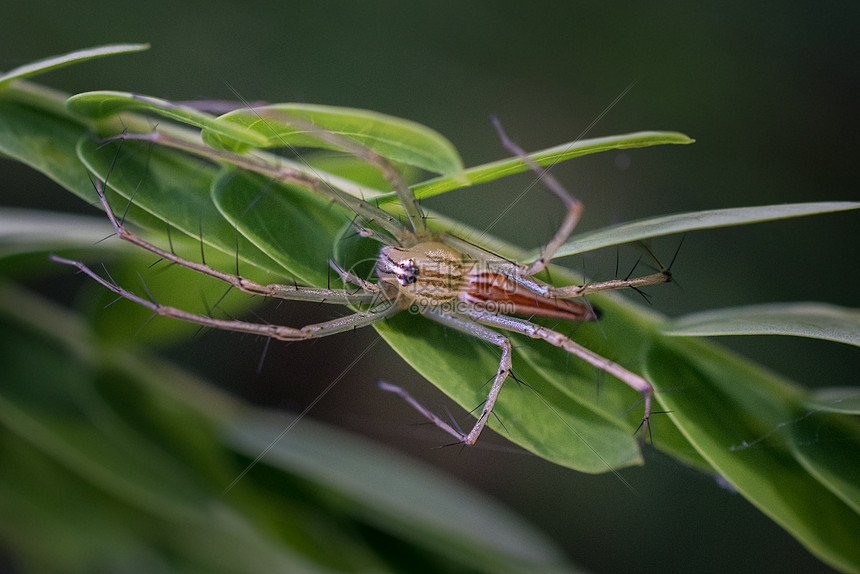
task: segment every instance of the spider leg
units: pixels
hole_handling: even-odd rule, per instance
[[[522,274],[529,277],[545,269],[557,251],[571,235],[581,216],[584,206],[580,201],[572,197],[566,189],[549,172],[549,168],[543,168],[527,155],[525,151],[508,138],[497,118],[493,117],[492,120],[502,142],[505,147],[524,161],[537,175],[544,184],[563,201],[567,209],[564,221],[552,239],[545,247],[538,259],[523,268]],[[627,288],[634,288],[671,281],[671,272],[669,268],[663,268],[658,273],[633,279],[613,280],[581,286],[572,286],[561,288],[551,288],[543,294],[560,298],[569,298],[587,295],[595,292]]]
[[[444,420],[422,405],[407,391],[401,387],[384,381],[380,381],[379,388],[385,391],[395,393],[426,418],[438,427],[456,438],[461,442],[465,442],[465,435],[461,432],[453,427]]]
[[[242,155],[227,151],[213,148],[162,132],[127,133],[107,139],[104,141],[120,140],[138,140],[176,149],[215,161],[222,161],[243,169],[265,176],[273,180],[289,185],[294,185],[308,189],[345,207],[368,221],[377,224],[395,237],[402,238],[411,234],[396,217],[373,205],[341,189],[339,184],[335,186],[335,177],[324,179],[317,172],[306,173],[284,158],[277,155],[259,151]]]
[[[421,310],[422,315],[455,329],[478,338],[501,348],[502,352],[499,366],[488,395],[483,404],[482,409],[477,421],[469,433],[465,434],[457,430],[421,405],[404,390],[397,386],[386,383],[379,385],[384,390],[396,393],[437,426],[466,445],[474,445],[492,413],[495,404],[504,382],[511,371],[511,359],[512,347],[508,338],[491,329],[485,327],[467,317],[447,313],[435,308],[429,307]]]
[[[314,288],[295,285],[275,284],[261,284],[237,275],[221,271],[206,264],[189,260],[169,251],[162,249],[147,241],[125,227],[124,223],[117,219],[108,202],[105,193],[105,184],[97,181],[94,185],[100,201],[119,238],[144,249],[168,261],[223,281],[246,293],[291,300],[320,301],[337,304],[355,304],[376,302],[380,297],[375,291],[367,290],[356,292],[345,290]]]
[[[363,279],[360,277],[344,269],[333,260],[329,260],[329,265],[340,277],[343,282],[353,284],[357,286],[368,293],[380,293],[382,290],[380,286],[376,284]]]
[[[584,207],[580,201],[570,195],[568,191],[549,172],[549,168],[542,167],[527,155],[525,151],[521,148],[506,135],[498,118],[492,117],[492,121],[504,146],[524,161],[537,175],[544,185],[560,198],[564,204],[567,211],[561,226],[536,260],[524,268],[522,272],[524,275],[531,276],[545,269],[556,252],[569,237],[578,223]]]
[[[482,324],[522,334],[532,338],[543,340],[572,354],[599,369],[617,378],[630,387],[642,394],[644,405],[644,411],[641,427],[640,442],[642,442],[647,434],[650,417],[652,410],[653,386],[649,381],[614,362],[578,344],[568,337],[558,332],[521,318],[493,313],[469,306],[464,305],[459,309],[460,313]]]
[[[672,280],[672,273],[667,267],[658,272],[650,275],[631,279],[618,279],[601,282],[592,283],[579,286],[574,285],[565,287],[550,287],[547,294],[548,296],[560,298],[570,298],[583,296],[598,292],[628,288],[637,288],[648,285],[671,282]]]
[[[386,300],[369,309],[329,321],[305,326],[300,328],[248,322],[239,320],[224,320],[189,312],[173,307],[160,304],[155,301],[141,297],[103,278],[91,270],[83,263],[54,255],[50,258],[57,262],[73,266],[116,294],[151,310],[157,315],[178,319],[212,328],[254,334],[284,341],[294,341],[318,338],[370,325],[393,315],[401,310],[395,300]]]
[[[401,174],[390,161],[372,149],[353,140],[330,131],[320,128],[313,123],[291,114],[280,114],[286,116],[286,122],[312,134],[320,139],[345,150],[379,170],[383,176],[392,186],[410,222],[413,232],[420,236],[426,233],[425,217],[414,194]]]

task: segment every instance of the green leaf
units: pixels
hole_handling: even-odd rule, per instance
[[[269,271],[284,272],[272,260],[256,249],[241,236],[237,237],[235,229],[226,221],[211,201],[210,193],[218,170],[205,161],[161,148],[134,141],[118,142],[105,146],[89,137],[79,139],[77,150],[79,158],[91,173],[102,181],[107,180],[108,188],[116,192],[120,199],[112,202],[113,211],[120,217],[129,205],[145,211],[163,224],[150,224],[153,231],[161,232],[169,226],[226,254],[235,255],[238,249],[239,258]],[[112,164],[117,167],[111,171]]]
[[[80,124],[65,118],[47,114],[36,108],[4,99],[0,92],[0,152],[6,156],[21,162],[42,173],[67,189],[88,201],[95,197],[92,185],[85,168],[79,162],[74,151],[78,140],[87,131]]]
[[[600,473],[642,462],[634,434],[635,426],[627,426],[618,416],[637,401],[625,395],[623,407],[619,408],[616,402],[602,401],[600,408],[614,411],[615,419],[605,417],[596,410],[595,376],[593,372],[587,377],[567,376],[562,386],[556,380],[550,381],[541,376],[521,354],[514,354],[514,373],[523,385],[510,378],[503,389],[494,411],[501,423],[491,419],[489,426],[511,441],[551,461],[583,472]],[[498,369],[500,354],[473,336],[449,331],[439,324],[424,318],[400,314],[385,323],[374,326],[380,334],[409,364],[467,411],[474,411],[486,398],[487,387],[482,384]],[[583,402],[580,396],[591,392],[592,403]],[[552,359],[564,365],[566,360],[554,353]],[[467,420],[461,424],[468,429],[474,422]]]
[[[860,208],[860,202],[818,202],[721,209],[693,212],[650,218],[612,226],[576,235],[562,245],[555,255],[555,258],[591,251],[605,247],[627,243],[644,239],[672,234],[698,230],[739,225],[856,209]],[[527,261],[538,259],[540,251],[535,251],[526,256]]]
[[[544,408],[551,409],[557,417],[573,402],[613,423],[613,431],[622,435],[609,433],[599,438],[591,434],[595,424],[581,415],[569,418],[566,423],[581,432],[586,427],[587,447],[591,447],[605,459],[604,453],[610,453],[627,444],[636,453],[637,434],[630,429],[637,429],[641,422],[642,412],[641,395],[613,377],[608,377],[559,349],[552,349],[536,344],[524,337],[518,336],[513,339],[518,356],[526,361],[540,376],[531,380],[550,382],[557,396],[548,391],[545,384],[536,388],[549,404]],[[653,326],[638,316],[635,310],[621,303],[619,298],[598,297],[590,300],[603,313],[600,322],[576,326],[573,337],[576,342],[605,357],[609,357],[635,372],[642,372],[643,366],[639,358],[645,355],[655,338]],[[656,414],[651,420],[652,430],[658,448],[705,472],[712,472],[710,465],[689,444],[668,419]],[[562,269],[552,268],[554,283],[563,284],[577,284],[576,277]],[[565,444],[562,436],[557,442],[548,440],[532,448],[543,451]],[[531,319],[551,328],[561,328],[555,321]],[[588,460],[586,454],[577,454],[569,459]],[[606,468],[596,464],[591,472],[604,472]],[[555,460],[563,459],[559,454]],[[607,432],[600,430],[595,434]]]
[[[812,415],[803,410],[800,393],[773,376],[737,358],[730,359],[699,341],[684,339],[676,342],[692,344],[655,345],[648,356],[647,375],[658,388],[656,397],[690,442],[729,483],[827,563],[846,572],[860,572],[860,548],[855,541],[860,528],[860,515],[827,485],[808,472],[807,466],[816,464],[818,474],[834,481],[843,479],[856,469],[858,427],[851,421],[853,440],[832,442],[830,433],[821,441],[804,442],[810,437],[793,432],[796,424]],[[804,459],[802,463],[793,455],[796,450],[802,451]]]
[[[166,100],[133,93],[112,91],[95,91],[75,95],[69,98],[66,104],[70,111],[94,119],[104,119],[123,112],[133,111],[154,113],[170,119],[200,128],[227,138],[231,138],[251,147],[265,146],[266,138],[251,130],[242,127],[233,122],[222,121],[209,114],[199,111],[187,106],[175,104]]]
[[[28,78],[67,66],[102,57],[145,50],[149,49],[149,44],[115,44],[79,50],[37,61],[14,69],[0,76],[0,90],[4,84],[14,80]]]
[[[85,127],[69,118],[52,114],[46,110],[3,99],[0,91],[0,152],[27,165],[44,174],[88,203],[97,204],[97,197],[89,172],[77,157],[76,148],[79,140],[88,133]],[[129,217],[140,224],[151,228],[158,226],[158,220],[134,205],[128,211]]]
[[[277,104],[250,109],[238,110],[221,116],[219,120],[232,123],[254,131],[267,140],[265,147],[319,147],[329,149],[340,149],[333,145],[290,125],[289,120],[291,116],[313,123],[317,128],[332,132],[369,148],[392,161],[414,166],[430,171],[445,174],[461,182],[463,166],[459,154],[450,142],[437,132],[418,123],[375,112],[350,108],[304,104]],[[203,139],[211,146],[243,152],[249,148],[243,143],[207,129],[203,131]]]
[[[342,227],[351,221],[351,214],[320,197],[301,188],[273,183],[258,175],[240,171],[224,171],[213,183],[212,200],[219,211],[238,233],[257,249],[276,262],[280,268],[306,285],[326,286],[331,275],[327,262],[332,256],[332,242],[323,238],[334,237]]]
[[[453,557],[479,571],[496,572],[554,572],[569,571],[557,549],[516,517],[489,499],[464,489],[452,480],[445,478],[417,461],[407,461],[386,450],[315,424],[294,425],[296,419],[258,414],[239,420],[228,430],[227,441],[250,459],[265,451],[267,455],[264,464],[301,476],[315,484],[332,489],[354,501],[357,506],[354,512],[376,527],[423,547],[431,548]]]
[[[0,207],[0,258],[23,253],[75,247],[91,247],[114,232],[106,218],[34,210]]]
[[[519,572],[574,572],[550,540],[502,507],[419,464],[306,420],[286,434],[287,422],[270,413],[248,408],[183,372],[150,357],[133,355],[102,345],[84,323],[40,299],[8,284],[0,284],[0,349],[5,359],[0,388],[0,453],[6,465],[0,476],[0,507],[16,516],[14,523],[2,522],[0,528],[19,562],[36,571],[165,571],[219,573],[394,571],[398,552],[417,557],[430,571]],[[271,452],[228,491],[223,490],[261,451]],[[47,535],[57,538],[53,544],[43,544]]]
[[[790,335],[835,341],[860,346],[860,310],[846,308],[820,303],[776,303],[772,304],[752,305],[696,313],[684,316],[667,323],[663,329],[664,333],[675,336],[755,335],[766,334]]]
[[[594,153],[616,149],[626,149],[668,144],[689,144],[696,141],[679,132],[647,131],[620,135],[579,140],[559,145],[529,154],[529,157],[542,166],[552,166],[566,160]],[[513,157],[507,159],[491,162],[466,169],[462,174],[455,177],[448,175],[426,181],[413,186],[413,191],[418,199],[429,197],[462,187],[465,183],[472,185],[484,183],[531,169],[522,158]],[[388,199],[395,199],[393,195]]]

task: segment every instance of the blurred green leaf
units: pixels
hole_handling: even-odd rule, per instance
[[[272,414],[250,409],[170,366],[101,345],[83,322],[6,282],[0,288],[0,350],[7,359],[0,374],[0,445],[5,471],[0,474],[0,511],[16,521],[0,520],[0,532],[14,554],[33,569],[70,572],[115,571],[133,566],[151,571],[233,573],[271,571],[301,572],[398,571],[392,550],[424,558],[409,571],[573,572],[557,549],[531,527],[496,504],[418,464],[306,420],[287,433],[288,423]],[[271,446],[270,454],[243,475],[247,463]],[[58,535],[57,543],[43,544],[44,535]],[[224,488],[237,476],[243,476],[228,493]]]
[[[663,332],[669,335],[678,336],[751,335],[770,334],[789,335],[829,340],[860,346],[860,310],[846,308],[820,303],[772,303],[774,304],[751,305],[696,313],[675,319],[665,325]]]
[[[567,569],[559,552],[517,518],[485,497],[464,489],[457,483],[440,475],[416,461],[408,460],[368,443],[318,425],[302,423],[294,427],[296,419],[257,414],[235,422],[228,432],[228,442],[251,459],[266,451],[266,464],[297,475],[346,495],[356,506],[352,511],[376,527],[390,532],[417,545],[455,556],[476,570],[493,572],[520,571],[560,572]]]
[[[73,247],[90,247],[114,232],[109,222],[103,217],[86,216],[16,208],[0,207],[0,258],[23,253]]]
[[[117,44],[79,50],[33,62],[19,67],[0,75],[0,88],[6,83],[14,80],[28,78],[67,66],[102,57],[146,50],[150,48],[148,44]]]

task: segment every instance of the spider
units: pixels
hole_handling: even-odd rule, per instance
[[[218,329],[256,334],[282,341],[296,341],[323,337],[371,325],[408,309],[429,319],[498,347],[502,353],[492,384],[475,423],[469,432],[461,432],[428,410],[399,386],[380,382],[381,389],[395,393],[460,444],[474,445],[489,419],[502,388],[512,369],[512,345],[504,330],[548,342],[606,372],[642,394],[644,407],[639,440],[644,440],[652,410],[653,385],[643,377],[582,346],[561,333],[524,318],[538,315],[580,322],[597,320],[599,312],[584,299],[587,294],[672,281],[669,269],[638,278],[556,287],[534,277],[544,269],[577,225],[584,207],[550,173],[539,166],[516,144],[508,138],[497,118],[492,119],[503,145],[526,162],[544,184],[563,202],[566,211],[562,224],[536,260],[524,264],[505,259],[454,235],[429,231],[421,206],[398,170],[380,154],[344,136],[323,129],[303,119],[289,116],[286,122],[377,167],[394,190],[406,215],[406,224],[373,204],[345,193],[330,184],[290,168],[262,163],[251,158],[183,141],[157,130],[147,134],[125,133],[112,139],[137,139],[200,153],[268,176],[280,182],[304,186],[349,208],[365,225],[356,225],[361,236],[373,238],[382,244],[375,263],[376,283],[368,281],[330,261],[330,265],[346,284],[354,285],[356,289],[336,289],[284,284],[262,284],[180,256],[154,245],[128,229],[112,210],[105,193],[108,176],[94,184],[100,202],[118,237],[166,260],[220,280],[247,293],[283,299],[322,302],[362,308],[350,315],[300,328],[215,318],[168,306],[137,295],[91,271],[84,263],[52,255],[53,261],[74,266],[111,291],[158,314]]]

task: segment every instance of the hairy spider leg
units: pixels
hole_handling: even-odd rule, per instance
[[[94,272],[81,262],[51,255],[53,261],[73,266],[116,294],[151,310],[159,316],[169,317],[216,329],[255,334],[283,341],[297,341],[323,337],[363,327],[392,316],[401,310],[395,300],[387,300],[367,310],[324,322],[297,328],[279,325],[248,322],[239,320],[223,320],[182,310],[177,308],[161,304],[156,301],[143,298],[117,285],[106,280]]]
[[[489,419],[504,383],[511,371],[512,365],[512,347],[509,339],[496,331],[485,327],[471,319],[455,313],[447,313],[438,308],[431,308],[421,309],[421,314],[433,320],[501,348],[501,356],[498,369],[489,392],[476,422],[471,430],[466,434],[458,431],[419,405],[413,400],[408,402],[414,407],[428,417],[431,421],[466,445],[474,445]],[[389,384],[389,388],[384,390],[392,390],[397,387]],[[405,393],[397,393],[403,397]]]
[[[578,344],[568,337],[556,331],[521,318],[487,312],[485,310],[463,306],[459,311],[464,315],[484,325],[518,333],[534,339],[541,339],[585,361],[595,367],[615,377],[633,389],[641,393],[644,404],[644,412],[641,425],[640,442],[644,441],[648,427],[652,410],[653,385],[641,376],[628,370],[620,365]]]
[[[394,315],[401,309],[395,300],[389,298],[373,284],[359,283],[359,291],[343,289],[328,289],[282,284],[261,284],[238,275],[221,271],[206,264],[190,260],[156,246],[128,229],[116,216],[110,206],[105,193],[107,178],[110,174],[110,169],[104,182],[93,182],[100,203],[119,238],[154,254],[167,261],[193,270],[222,281],[246,293],[283,299],[307,301],[346,305],[371,304],[370,308],[338,319],[299,328],[255,323],[236,320],[224,320],[189,312],[148,300],[104,279],[80,262],[53,255],[52,260],[75,267],[118,295],[150,309],[158,315],[179,319],[213,328],[250,333],[287,341],[293,341],[321,337],[366,326]],[[353,276],[341,274],[347,280]]]
[[[154,131],[147,133],[128,133],[115,136],[106,140],[138,140],[176,149],[207,159],[226,163],[261,175],[284,184],[302,187],[329,199],[355,213],[369,222],[377,224],[400,243],[414,241],[415,234],[401,223],[395,216],[361,199],[341,190],[331,182],[320,177],[316,177],[297,169],[284,158],[275,154],[258,151],[242,155],[225,150],[216,149],[162,132]],[[385,162],[383,157],[380,162]]]

